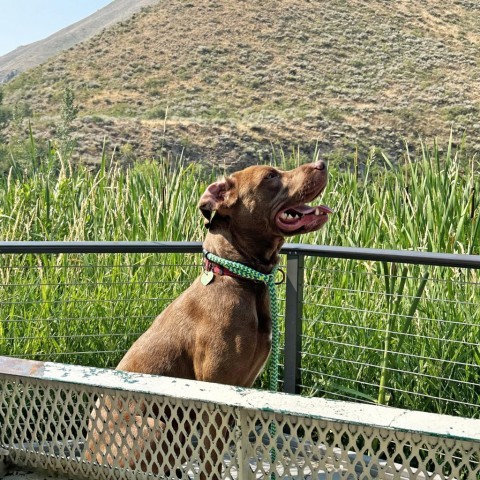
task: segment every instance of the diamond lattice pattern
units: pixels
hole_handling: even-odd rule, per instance
[[[222,404],[178,399],[174,396],[162,396],[104,389],[39,380],[22,380],[0,375],[0,452],[8,452],[7,459],[17,465],[44,469],[87,479],[135,478],[159,478],[237,479],[271,478],[286,479],[370,479],[374,478],[409,479],[447,479],[480,480],[479,456],[480,445],[472,442],[332,421],[262,410],[262,404],[255,408],[232,407]]]

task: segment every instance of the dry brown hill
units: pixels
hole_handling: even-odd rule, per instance
[[[181,152],[189,159],[231,164],[242,164],[269,158],[272,144],[311,153],[317,144],[321,152],[351,155],[357,147],[363,152],[373,145],[383,148],[394,158],[402,149],[405,138],[414,143],[420,138],[446,140],[452,128],[457,141],[465,130],[471,150],[480,150],[480,3],[476,0],[400,0],[393,2],[386,0],[265,0],[257,2],[242,0],[171,0],[156,4],[19,77],[6,85],[5,102],[10,105],[26,103],[33,113],[33,128],[37,131],[54,124],[63,90],[67,84],[73,89],[81,109],[77,135],[83,159],[98,160],[103,137],[116,147],[119,156],[157,156],[163,151]]]
[[[42,40],[20,47],[0,57],[0,83],[10,80],[22,72],[39,65],[58,53],[86,40],[111,25],[127,19],[144,7],[154,3],[159,0],[115,0],[91,15],[57,32]]]

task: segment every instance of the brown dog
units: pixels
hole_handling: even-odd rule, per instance
[[[213,268],[215,274],[212,281],[204,285],[199,278],[156,318],[152,325],[132,346],[116,368],[126,371],[178,377],[246,387],[251,387],[267,360],[271,347],[271,321],[268,290],[264,284],[230,275],[220,269]],[[199,207],[206,220],[207,234],[203,245],[206,250],[220,257],[242,263],[262,273],[270,273],[279,261],[279,252],[285,237],[317,230],[325,224],[331,211],[325,206],[310,207],[305,205],[320,196],[327,183],[327,166],[322,160],[287,171],[283,171],[267,166],[252,166],[210,185],[200,199]],[[142,412],[131,406],[123,409],[124,422],[132,424],[136,433],[122,455],[130,451],[130,459],[118,459],[120,465],[134,466],[146,441],[153,447],[165,425],[150,417],[142,420]],[[94,458],[100,463],[112,464],[113,458],[120,456],[120,450],[107,448],[110,456],[104,462],[105,448],[99,434],[110,429],[100,425],[112,406],[105,405],[92,415],[94,423],[100,424],[90,446]],[[157,432],[151,433],[155,423]]]

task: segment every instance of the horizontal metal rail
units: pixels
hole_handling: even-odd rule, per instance
[[[103,242],[92,241],[76,242],[38,241],[28,242],[6,241],[0,243],[0,254],[81,254],[92,253],[103,254],[126,253],[202,253],[202,244],[199,242],[173,242],[135,241]]]
[[[309,256],[372,261],[382,261],[400,263],[452,267],[480,269],[480,256],[476,255],[452,254],[398,250],[386,250],[365,248],[299,244],[287,243],[282,248],[281,252],[285,254],[295,254]],[[202,253],[202,242],[150,241],[142,241],[98,242],[94,241],[78,242],[36,241],[30,242],[4,241],[0,243],[0,254],[48,254],[75,253],[79,254],[88,253]]]

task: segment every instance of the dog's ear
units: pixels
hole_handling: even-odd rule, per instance
[[[228,178],[223,178],[209,185],[199,200],[198,206],[205,219],[205,226],[208,228],[215,212],[229,207],[233,202],[233,195],[234,185],[232,180]]]

